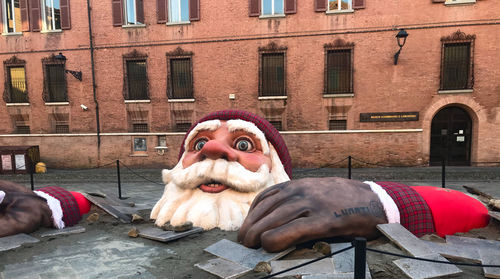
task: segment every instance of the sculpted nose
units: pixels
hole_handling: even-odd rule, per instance
[[[200,151],[203,156],[212,160],[221,159],[221,158],[230,161],[236,161],[237,159],[237,155],[235,151],[228,145],[219,141],[215,140],[208,140]]]

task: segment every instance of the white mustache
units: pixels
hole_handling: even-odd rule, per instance
[[[185,189],[196,189],[200,184],[216,181],[230,187],[235,190],[242,192],[255,192],[260,190],[267,186],[272,179],[269,171],[269,167],[265,163],[255,172],[250,171],[237,162],[229,162],[223,159],[212,160],[206,159],[183,169],[181,162],[171,170],[163,170],[163,177],[165,184],[172,182],[180,188]]]

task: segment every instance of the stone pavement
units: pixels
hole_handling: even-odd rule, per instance
[[[0,252],[0,278],[8,279],[16,278],[214,278],[193,266],[197,263],[204,262],[214,257],[202,250],[223,238],[236,242],[236,232],[228,232],[213,230],[168,243],[163,243],[141,238],[131,238],[126,235],[133,225],[121,223],[100,210],[101,219],[97,223],[81,222],[87,231],[79,234],[42,238],[43,229],[30,235],[38,238],[41,242],[28,244],[10,251]],[[35,188],[54,185],[77,191],[88,192],[104,191],[118,195],[116,169],[66,170],[55,170],[49,169],[47,174],[34,174]],[[161,169],[121,169],[122,195],[140,206],[152,207],[162,194],[164,186],[161,181]],[[352,170],[352,178],[357,180],[396,181],[412,185],[424,185],[441,186],[441,167],[421,167],[417,168],[365,168]],[[500,197],[500,167],[446,167],[446,187],[463,191],[462,185],[473,186],[496,197]],[[328,176],[347,177],[348,169],[294,169],[294,178]],[[30,176],[25,175],[1,175],[0,179],[14,181],[30,187]],[[140,228],[152,227],[151,223],[147,222],[133,226]],[[244,278],[257,278],[264,274],[249,274]],[[476,273],[481,276],[481,268]],[[395,279],[402,274],[396,274]]]

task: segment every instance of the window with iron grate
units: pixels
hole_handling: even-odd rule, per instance
[[[193,83],[191,65],[191,57],[186,58],[171,58],[169,62],[170,62],[169,76],[169,87],[170,91],[169,94],[169,98],[174,99],[193,99]]]
[[[260,96],[286,96],[285,83],[285,53],[261,53],[261,68],[260,83],[261,85]]]
[[[67,102],[67,92],[65,74],[65,64],[45,64],[45,77],[46,87],[48,94],[48,102]]]
[[[328,50],[327,54],[327,58],[326,89],[326,94],[333,94],[352,93],[352,74],[351,53],[351,49],[336,49],[334,50]]]
[[[147,123],[136,123],[132,125],[133,131],[135,133],[142,133],[149,132],[148,125]]]
[[[187,132],[191,126],[191,123],[176,123],[175,131],[178,132]]]
[[[279,131],[283,130],[282,129],[282,121],[276,120],[272,120],[274,121],[268,121]]]
[[[60,134],[64,134],[69,133],[69,125],[56,124],[55,129],[55,133]]]
[[[30,134],[30,126],[16,126],[16,133],[19,134]]]
[[[445,43],[443,47],[441,86],[441,90],[449,90],[472,89],[472,75],[471,42],[461,42],[459,43]]]
[[[8,83],[10,95],[10,102],[15,103],[28,103],[28,97],[26,83],[25,69],[24,66],[12,66],[7,68],[7,73]]]
[[[329,130],[346,130],[347,128],[347,120],[340,120],[336,119],[338,120],[329,120]]]
[[[130,60],[126,61],[128,96],[127,100],[145,100],[149,99],[147,91],[148,89],[147,81],[146,64],[146,60]]]

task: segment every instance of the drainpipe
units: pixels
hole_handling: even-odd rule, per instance
[[[90,54],[91,58],[91,67],[92,79],[93,99],[95,104],[96,120],[97,136],[98,158],[100,157],[100,147],[101,143],[100,134],[100,125],[99,110],[99,106],[96,94],[95,70],[94,63],[94,49],[92,31],[91,17],[91,13],[90,0],[87,0],[88,21],[89,31]]]

